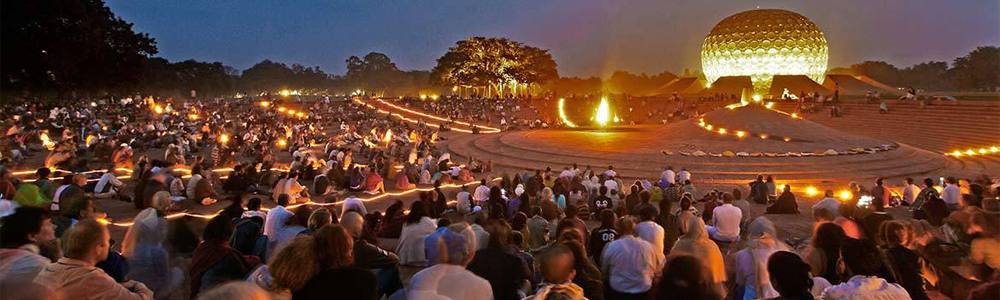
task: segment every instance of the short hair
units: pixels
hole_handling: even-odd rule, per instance
[[[779,251],[772,254],[767,261],[767,268],[771,282],[774,288],[779,294],[790,298],[799,295],[804,295],[804,293],[809,293],[814,283],[810,274],[810,265],[804,262],[797,254],[786,251]]]
[[[874,276],[878,276],[883,266],[878,249],[872,241],[846,238],[843,242],[840,248],[841,257],[845,265],[852,275]]]
[[[923,181],[926,186],[934,186],[934,183],[933,179],[929,178],[925,178]]]
[[[98,245],[103,242],[102,239],[107,233],[105,225],[94,219],[84,219],[71,226],[63,235],[63,244],[64,256],[70,258],[79,259],[84,257]]]
[[[620,217],[616,223],[616,228],[620,235],[624,236],[625,235],[629,235],[634,233],[634,228],[636,223],[634,217],[630,216],[624,216]]]
[[[542,213],[542,208],[539,206],[532,206],[531,209],[532,216],[539,215],[543,214]]]
[[[639,192],[640,201],[644,203],[648,203],[650,201],[651,197],[651,193],[647,190],[641,190],[643,191]]]
[[[26,206],[16,208],[13,214],[7,216],[2,219],[2,226],[0,226],[0,248],[16,248],[33,242],[28,237],[32,234],[38,234],[42,229],[43,222],[47,219],[52,219],[49,211],[43,208]]]
[[[340,222],[344,227],[352,236],[356,234],[360,236],[364,230],[364,224],[365,220],[363,216],[359,213],[355,211],[347,211],[343,216]]]
[[[606,209],[601,210],[599,214],[599,218],[601,222],[602,226],[609,227],[613,227],[615,226],[615,222],[616,216],[613,210],[605,208]]]
[[[277,204],[280,206],[287,206],[289,202],[290,198],[288,194],[286,194],[282,193],[284,194],[280,194],[277,199]]]
[[[170,192],[164,191],[160,191],[155,193],[154,193],[150,202],[150,206],[158,210],[166,210],[171,204],[170,196],[171,197]]]
[[[907,177],[905,180],[907,184],[912,184],[914,183],[914,179],[910,177]]]
[[[247,206],[247,210],[255,211],[260,210],[261,202],[260,198],[254,197],[252,197],[248,199]]]
[[[732,194],[728,193],[723,193],[722,198],[723,202],[726,203],[731,203],[734,201],[734,197]]]
[[[234,226],[230,217],[219,215],[209,221],[204,229],[202,239],[206,241],[228,241],[232,235],[234,230]]]
[[[353,239],[342,225],[331,224],[322,227],[314,234],[318,256],[318,261],[321,269],[325,270],[330,269],[349,266],[353,264]]]
[[[273,280],[272,288],[276,290],[288,289],[293,291],[301,289],[312,277],[320,271],[319,265],[317,263],[317,251],[314,237],[306,235],[302,235],[297,237],[279,251],[272,259],[268,265],[271,276]]]
[[[307,228],[314,230],[316,230],[325,225],[332,223],[332,215],[328,209],[324,208],[319,208],[311,213],[307,222]]]
[[[827,197],[832,197],[834,196],[834,192],[835,191],[827,189],[829,190],[826,190],[824,194],[826,198]]]
[[[911,233],[908,225],[904,221],[896,220],[891,220],[880,224],[877,240],[879,244],[887,246],[902,245],[910,239]]]
[[[568,282],[574,270],[574,254],[568,247],[560,243],[555,243],[544,250],[541,254],[538,260],[541,273],[546,282],[557,284]],[[569,257],[571,262],[567,265],[560,265],[561,257]]]
[[[42,167],[42,168],[37,169],[36,174],[38,178],[49,178],[47,177],[51,174],[51,170],[50,169],[46,167]]]

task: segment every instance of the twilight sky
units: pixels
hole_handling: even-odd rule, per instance
[[[112,11],[156,39],[161,56],[173,61],[191,59],[222,62],[243,70],[264,59],[321,67],[328,73],[344,74],[344,60],[351,55],[361,56],[371,51],[386,53],[402,69],[430,69],[444,52],[457,41],[472,36],[503,36],[551,51],[563,76],[607,75],[618,69],[635,72],[658,73],[665,70],[680,74],[685,68],[700,69],[699,54],[703,38],[718,21],[732,14],[757,7],[787,9],[800,13],[815,22],[826,35],[830,48],[830,67],[845,66],[865,60],[884,60],[901,67],[930,60],[950,61],[978,46],[1000,45],[1000,1],[990,0],[765,0],[755,1],[733,0],[297,0],[291,1],[269,0],[106,0]]]

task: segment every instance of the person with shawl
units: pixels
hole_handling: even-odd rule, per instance
[[[368,194],[377,194],[385,192],[385,189],[383,180],[376,169],[370,168],[367,175],[364,181],[364,192]]]
[[[177,267],[170,267],[168,253],[163,244],[167,234],[167,225],[164,212],[171,204],[169,192],[160,191],[154,194],[150,207],[139,212],[133,220],[133,225],[127,230],[122,245],[122,255],[128,260],[130,268],[128,278],[141,282],[154,292],[155,299],[168,299],[170,295],[183,281],[183,271]]]
[[[685,232],[670,251],[670,256],[689,255],[698,257],[710,272],[712,282],[721,288],[726,279],[725,265],[721,251],[715,242],[710,239],[704,223],[701,218],[688,218]]]
[[[431,174],[428,169],[424,168],[420,171],[419,176],[419,184],[431,184],[431,180],[432,178]]]
[[[411,204],[410,212],[407,215],[401,230],[398,244],[395,251],[399,257],[401,265],[416,266],[424,266],[428,263],[424,249],[424,239],[436,230],[436,222],[428,216],[428,204],[423,201],[416,201]]]
[[[189,272],[191,280],[190,285],[190,298],[194,300],[202,289],[207,290],[228,281],[245,279],[250,272],[256,265],[260,263],[260,259],[254,256],[245,256],[237,250],[229,246],[229,239],[233,232],[233,225],[231,220],[224,216],[217,216],[209,221],[203,233],[203,240],[194,251]]]
[[[355,166],[351,169],[348,182],[348,189],[352,191],[362,191],[364,187],[365,182],[365,178],[360,168]]]
[[[771,298],[779,296],[778,292],[772,287],[767,270],[767,261],[770,255],[779,251],[789,251],[789,247],[777,238],[777,232],[772,222],[765,217],[758,217],[748,225],[748,238],[747,247],[737,252],[730,265],[732,270],[735,274],[734,279],[735,283],[731,299],[748,299]]]

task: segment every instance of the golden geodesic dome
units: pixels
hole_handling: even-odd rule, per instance
[[[770,87],[773,75],[804,75],[821,84],[827,67],[828,59],[828,45],[823,33],[815,24],[805,17],[794,12],[778,9],[758,9],[738,13],[721,20],[705,38],[701,54],[703,71],[709,83],[725,76],[749,76],[753,84],[755,93],[763,95]]]

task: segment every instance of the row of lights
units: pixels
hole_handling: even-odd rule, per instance
[[[991,146],[988,148],[984,148],[986,147],[975,149],[973,148],[969,148],[964,151],[960,150],[955,150],[949,153],[947,153],[944,155],[955,157],[971,156],[984,155],[995,154],[1000,153],[1000,147],[996,146]]]
[[[403,107],[390,103],[381,99],[373,99],[383,105],[412,114],[436,120],[448,122],[453,122],[462,125],[472,127],[473,125],[469,123],[461,121],[448,119],[433,115],[428,114]],[[474,125],[481,129],[479,133],[497,133],[501,131],[500,129],[482,125]],[[364,102],[359,100],[355,102],[363,104],[367,106],[373,107]],[[460,131],[453,128],[452,130]]]
[[[746,131],[741,130],[731,131],[725,128],[715,126],[706,122],[705,122],[704,118],[700,118],[698,125],[702,128],[710,132],[717,133],[721,135],[733,135],[740,139],[742,139],[753,134]],[[764,133],[755,134],[759,139],[765,140],[770,138],[770,135]],[[784,137],[782,141],[789,142],[792,140],[790,137]]]
[[[439,99],[439,95],[435,94],[427,95],[429,94],[420,94],[419,97],[421,100],[425,100],[429,99],[433,100],[437,100]]]

